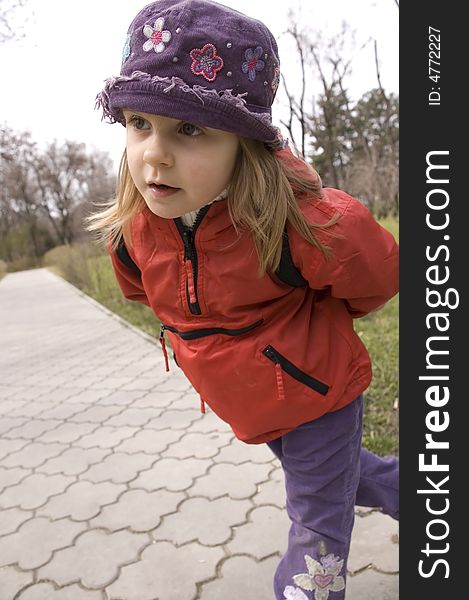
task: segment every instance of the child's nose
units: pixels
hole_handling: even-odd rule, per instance
[[[147,164],[154,165],[162,164],[166,166],[172,166],[174,163],[174,157],[168,145],[160,135],[154,135],[149,141],[147,146],[144,151],[143,159]]]

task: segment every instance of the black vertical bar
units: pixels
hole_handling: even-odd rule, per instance
[[[401,465],[400,594],[401,600],[419,597],[429,600],[466,597],[465,548],[468,529],[466,512],[467,498],[465,491],[468,455],[466,406],[469,400],[464,378],[467,367],[467,300],[467,274],[469,270],[468,192],[463,189],[463,180],[469,169],[467,146],[469,129],[465,96],[467,73],[467,26],[462,3],[428,0],[424,3],[404,2],[400,5],[400,117],[401,178],[400,199],[401,288],[400,297],[400,443]]]

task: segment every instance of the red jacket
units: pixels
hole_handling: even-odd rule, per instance
[[[323,200],[302,199],[299,204],[306,218],[313,223],[326,222],[338,211],[341,217],[334,226],[321,232],[318,237],[332,247],[333,255],[329,261],[288,225],[288,232],[293,261],[310,284],[310,288],[292,288],[266,275],[258,279],[258,260],[251,234],[246,232],[238,236],[229,218],[226,201],[220,201],[203,208],[195,225],[194,244],[188,237],[184,242],[182,220],[162,219],[146,208],[131,223],[132,245],[128,253],[141,271],[141,277],[122,263],[114,252],[110,255],[124,297],[149,305],[165,327],[178,363],[194,387],[217,415],[229,423],[238,438],[249,443],[261,443],[279,437],[299,425],[345,406],[367,388],[371,379],[371,366],[368,353],[353,327],[352,317],[362,316],[379,307],[398,292],[398,247],[392,235],[379,225],[360,202],[341,191],[325,188]],[[330,237],[329,230],[340,236]]]

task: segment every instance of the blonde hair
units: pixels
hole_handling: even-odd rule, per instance
[[[305,218],[298,204],[297,196],[302,195],[321,199],[321,181],[319,175],[302,159],[295,157],[291,166],[276,153],[268,149],[263,142],[240,137],[240,150],[230,185],[228,208],[231,219],[236,230],[245,229],[251,232],[259,258],[259,274],[269,273],[274,274],[281,260],[283,235],[287,221],[306,240],[321,251],[327,259],[330,255],[330,247],[321,243],[315,234],[316,230],[328,228],[338,220],[338,214],[324,224],[311,224]],[[117,183],[116,198],[103,205],[104,209],[86,218],[88,223],[87,229],[98,233],[98,239],[116,248],[131,220],[145,207],[145,202],[135,186],[128,168],[126,150],[120,162]]]

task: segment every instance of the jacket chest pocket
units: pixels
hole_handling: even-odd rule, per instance
[[[275,364],[277,373],[277,379],[279,382],[279,371],[283,371],[293,378],[325,397],[329,390],[329,386],[301,370],[277,351],[273,346],[269,345],[262,350],[262,352],[267,358]]]

